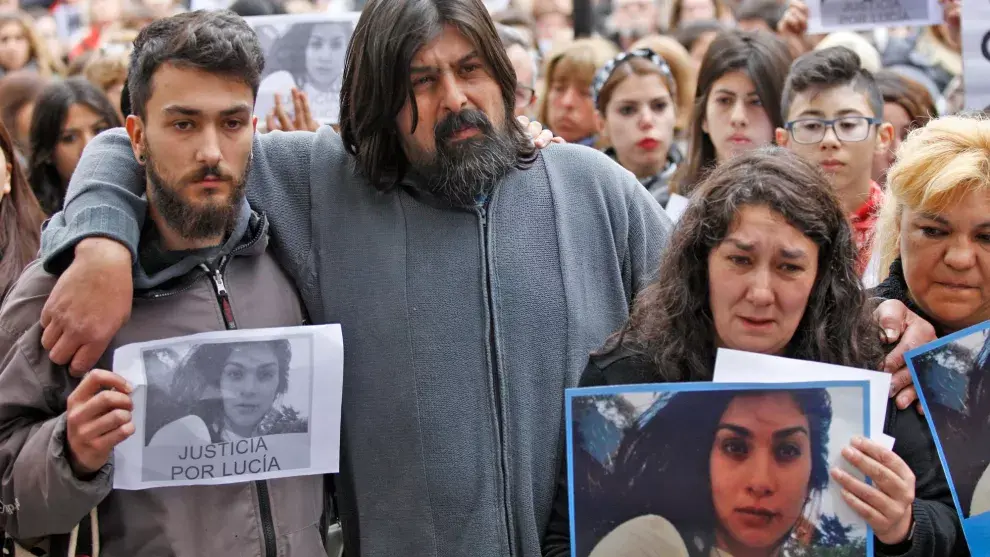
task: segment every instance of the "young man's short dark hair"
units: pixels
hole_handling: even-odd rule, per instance
[[[783,16],[786,6],[777,0],[744,0],[740,5],[736,13],[736,21],[755,20],[763,20],[767,25],[770,30],[776,30],[779,22]]]
[[[815,89],[828,89],[846,86],[850,86],[857,92],[864,94],[875,117],[882,117],[884,101],[874,78],[870,72],[862,68],[859,56],[848,47],[838,46],[807,53],[794,61],[784,86],[781,107],[783,120],[788,120],[790,108],[796,95]]]
[[[168,63],[184,68],[193,68],[216,74],[227,75],[250,86],[254,95],[257,95],[264,66],[264,56],[256,34],[241,17],[228,10],[218,11],[199,10],[180,14],[154,21],[143,29],[135,40],[130,62],[126,87],[130,97],[130,112],[144,118],[146,104],[152,93],[152,78],[161,65]]]

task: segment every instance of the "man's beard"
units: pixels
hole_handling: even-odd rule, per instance
[[[510,120],[506,122],[504,129],[496,129],[482,111],[467,108],[457,113],[451,113],[434,127],[435,153],[426,153],[413,146],[418,151],[410,159],[414,170],[426,179],[429,192],[454,206],[465,207],[476,204],[479,197],[490,195],[497,181],[506,175],[517,162],[517,149],[508,127],[514,123]],[[450,141],[457,131],[474,127],[478,132],[475,136],[455,141]]]
[[[234,228],[245,193],[245,185],[250,167],[250,158],[239,178],[234,176],[222,165],[204,166],[171,183],[158,171],[153,154],[145,144],[144,148],[147,158],[147,175],[151,190],[149,200],[168,226],[183,238],[189,240],[203,240],[229,234]],[[201,206],[194,206],[183,199],[181,192],[184,187],[204,180],[209,177],[229,182],[231,190],[228,198],[208,201]]]

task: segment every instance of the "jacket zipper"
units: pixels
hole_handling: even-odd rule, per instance
[[[228,292],[223,277],[223,272],[230,257],[229,254],[221,258],[215,269],[211,269],[208,265],[202,265],[213,284],[224,321],[225,326],[227,330],[234,330],[238,328],[233,314]],[[257,490],[263,534],[263,540],[266,557],[277,557],[275,533],[267,482],[263,480],[258,480],[254,482]]]
[[[486,300],[489,316],[489,339],[490,361],[495,402],[499,452],[498,456],[503,503],[502,507],[510,556],[514,554],[514,548],[511,521],[511,516],[509,510],[509,495],[507,487],[507,465],[505,461],[504,420],[502,405],[502,395],[496,337],[495,306],[493,298],[490,261],[489,259],[488,220],[488,208],[490,197],[480,204],[479,212],[482,228],[482,238],[485,278]]]

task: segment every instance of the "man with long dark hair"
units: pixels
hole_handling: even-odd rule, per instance
[[[554,493],[559,440],[564,387],[573,386],[588,354],[624,321],[634,296],[653,276],[671,224],[660,207],[633,176],[599,152],[578,146],[557,145],[538,151],[513,116],[517,77],[481,0],[372,0],[365,6],[349,46],[341,93],[340,136],[327,126],[317,132],[271,133],[256,137],[247,198],[271,217],[274,241],[285,267],[295,279],[315,323],[340,322],[346,343],[341,470],[337,490],[348,555],[397,556],[538,556]],[[99,307],[48,306],[69,329],[45,322],[63,341],[50,355],[57,361],[71,360],[82,331],[87,343],[120,326],[130,304],[130,252],[136,245],[137,217],[144,208],[125,134],[113,130],[96,138],[74,178],[66,209],[48,229],[46,259],[52,271],[60,271],[81,236],[105,235],[129,246],[91,237],[77,246],[76,259],[58,287],[76,303],[82,291],[102,299]],[[115,287],[93,289],[95,277],[113,277]],[[85,348],[73,367],[85,371]]]
[[[264,61],[256,36],[244,21],[228,12],[194,12],[156,21],[144,29],[135,41],[129,87],[135,115],[129,116],[122,151],[82,161],[78,171],[93,174],[94,167],[115,167],[113,156],[129,161],[128,179],[140,184],[147,197],[147,224],[141,229],[134,272],[135,298],[131,320],[115,334],[98,368],[76,381],[46,357],[39,321],[44,301],[56,282],[38,263],[30,265],[11,291],[0,315],[0,351],[4,356],[0,380],[0,499],[16,503],[16,513],[0,513],[2,528],[22,545],[41,537],[49,555],[66,554],[70,530],[95,508],[102,523],[97,534],[106,555],[176,555],[325,557],[321,521],[326,514],[323,477],[309,476],[207,486],[159,488],[140,491],[113,490],[114,447],[139,430],[131,417],[133,391],[121,376],[108,371],[114,348],[127,344],[238,327],[284,327],[304,324],[304,311],[296,291],[268,248],[268,225],[265,216],[253,212],[244,197],[256,120],[252,114]],[[177,412],[224,405],[218,388],[185,392],[149,367],[144,426],[154,432]],[[287,341],[283,350],[268,350],[269,358],[288,368]],[[271,392],[285,392],[288,375]],[[211,421],[211,434],[224,429]]]

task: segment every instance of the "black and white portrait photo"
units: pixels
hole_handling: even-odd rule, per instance
[[[261,119],[273,109],[275,93],[281,96],[286,111],[292,114],[291,91],[295,87],[307,94],[314,119],[323,124],[334,124],[338,122],[340,90],[347,48],[356,20],[349,14],[300,15],[268,16],[246,18],[258,36],[265,54],[265,68],[258,94],[255,112]]]
[[[314,419],[322,422],[316,429],[339,431],[339,407],[342,367],[342,349],[314,334],[291,334],[263,335],[256,330],[209,333],[206,339],[199,335],[144,347],[127,366],[119,348],[115,356],[115,368],[137,387],[134,397],[136,434],[118,448],[125,464],[133,458],[139,441],[142,465],[139,474],[141,482],[180,482],[176,485],[214,480],[243,481],[271,473],[284,477],[296,469],[302,473],[313,466],[314,451],[327,456],[327,449],[314,447]],[[279,331],[315,331],[322,327],[295,327]],[[336,466],[337,451],[333,449],[330,462],[321,467]]]

